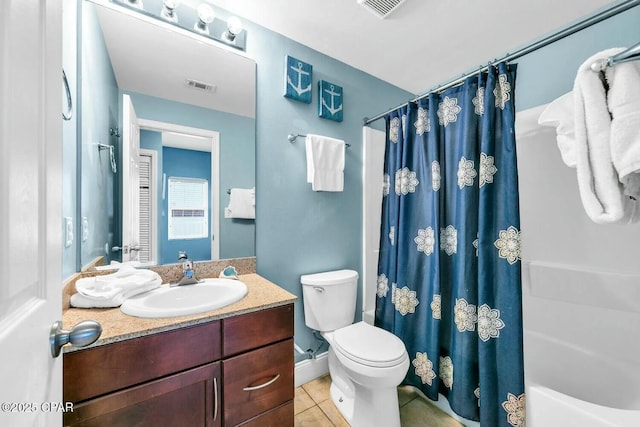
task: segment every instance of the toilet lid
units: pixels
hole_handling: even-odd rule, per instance
[[[355,362],[374,367],[386,367],[398,365],[406,358],[406,350],[404,344],[398,337],[387,331],[363,322],[359,322],[339,329],[334,332],[333,348],[342,354]]]

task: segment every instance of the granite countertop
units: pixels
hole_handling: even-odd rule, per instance
[[[96,320],[102,325],[103,331],[100,338],[90,346],[81,348],[70,346],[63,346],[63,352],[69,352],[160,332],[166,331],[246,313],[284,305],[295,302],[297,297],[266,279],[254,273],[240,275],[239,279],[247,285],[248,291],[247,295],[238,302],[216,310],[193,315],[165,318],[142,318],[126,315],[117,308],[100,309],[96,308],[89,309],[69,308],[63,310],[63,328],[69,329],[79,322],[86,320]]]

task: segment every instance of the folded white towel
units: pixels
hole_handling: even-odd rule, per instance
[[[619,181],[623,184],[624,194],[640,200],[640,61],[632,61],[625,63],[621,63],[607,69],[607,80],[609,84],[608,99],[608,104],[611,115],[611,155],[614,166],[618,174]]]
[[[610,139],[611,131],[611,117],[609,113],[605,88],[600,73],[592,72],[591,65],[620,51],[619,49],[610,49],[598,53],[586,60],[579,68],[574,84],[575,131],[576,147],[576,164],[579,190],[584,208],[589,217],[596,223],[628,222],[633,216],[635,206],[629,198],[625,196],[612,160]],[[607,68],[605,72],[607,76],[611,73],[611,68]]]
[[[126,299],[157,288],[161,285],[161,280],[155,280],[157,281],[150,282],[143,286],[122,294],[116,296],[110,299],[100,299],[88,297],[79,293],[72,295],[70,299],[70,305],[79,308],[108,308],[119,307]]]
[[[572,90],[556,99],[547,106],[538,119],[539,125],[555,127],[557,135],[557,144],[560,151],[563,162],[570,167],[575,168],[577,163],[576,154],[574,106],[574,96]]]
[[[343,191],[344,185],[345,147],[345,141],[318,135],[308,134],[305,141],[307,164],[307,182],[312,183],[312,191],[331,191],[336,192]]]
[[[231,218],[255,219],[255,188],[248,189],[232,188],[230,194],[230,201],[227,208]]]
[[[77,307],[116,307],[122,304],[124,300],[130,297],[150,290],[159,287],[162,282],[161,277],[156,273],[150,270],[139,270],[125,264],[118,272],[112,274],[79,279],[76,283],[76,287],[77,293],[71,296],[71,305]]]

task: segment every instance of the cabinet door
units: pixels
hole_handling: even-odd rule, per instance
[[[223,361],[224,395],[224,408],[225,426],[234,426],[293,399],[294,395],[294,372],[293,339],[289,339]]]
[[[73,412],[65,413],[64,426],[142,426],[156,427],[195,426],[220,427],[222,418],[221,393],[220,362],[217,362],[113,393],[75,405]]]

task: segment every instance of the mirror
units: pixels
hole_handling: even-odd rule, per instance
[[[253,219],[224,217],[232,189],[249,190],[255,186],[255,62],[243,54],[185,30],[129,10],[106,0],[81,0],[78,58],[80,79],[78,148],[80,225],[77,230],[81,238],[78,270],[104,255],[105,262],[134,260],[150,264],[177,263],[178,251],[185,251],[193,261],[255,256],[255,223]],[[141,216],[133,227],[139,226],[139,240],[126,241],[122,234],[130,233],[131,216],[123,213],[123,208]],[[123,105],[128,96],[138,124],[123,122]],[[139,156],[129,155],[129,139],[139,127]],[[145,0],[145,7],[162,7],[162,0]],[[139,196],[129,197],[133,181]]]

